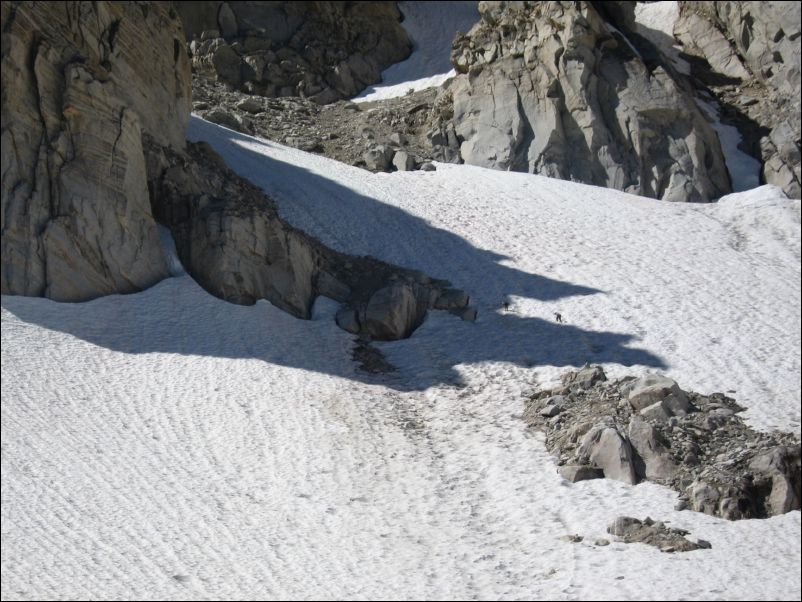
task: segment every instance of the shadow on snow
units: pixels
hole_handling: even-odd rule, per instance
[[[401,372],[376,377],[357,370],[350,356],[352,337],[334,325],[335,303],[318,302],[313,321],[300,321],[262,301],[251,307],[232,305],[208,295],[187,276],[169,279],[140,294],[109,296],[85,303],[65,304],[42,299],[3,296],[3,307],[26,322],[67,333],[104,348],[132,354],[157,352],[218,357],[260,359],[266,362],[373,383],[379,382],[399,390],[421,389],[441,383],[460,384],[456,365],[490,361],[509,362],[522,365],[578,366],[588,362],[665,367],[664,361],[649,351],[627,347],[635,337],[622,333],[588,331],[571,325],[499,311],[503,295],[552,301],[571,296],[604,294],[598,290],[529,273],[501,264],[506,256],[478,248],[451,232],[436,228],[416,216],[359,193],[339,183],[294,164],[269,157],[238,145],[238,141],[275,147],[271,143],[248,137],[193,118],[189,136],[213,140],[212,145],[225,156],[232,167],[276,199],[282,216],[294,225],[318,235],[324,243],[337,247],[338,240],[346,240],[349,248],[450,281],[469,292],[480,313],[476,323],[464,322],[444,312],[431,312],[424,325],[407,340],[380,345],[390,358],[403,356]]]

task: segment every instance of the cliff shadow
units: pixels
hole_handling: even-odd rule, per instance
[[[187,276],[170,278],[141,293],[106,297],[80,304],[63,304],[44,299],[3,296],[2,307],[23,321],[68,334],[105,348],[129,354],[160,353],[250,359],[389,386],[397,390],[420,390],[439,383],[461,384],[459,365],[487,362],[509,362],[530,367],[540,365],[575,367],[588,362],[667,367],[661,358],[648,350],[634,348],[635,337],[631,334],[589,330],[543,318],[502,311],[502,299],[519,297],[547,301],[605,293],[594,288],[528,273],[502,263],[507,256],[477,247],[452,232],[440,229],[405,211],[365,195],[298,164],[258,153],[259,145],[275,145],[195,119],[190,137],[207,139],[233,169],[276,198],[280,214],[292,224],[339,250],[361,252],[442,278],[467,291],[479,313],[477,322],[466,322],[443,311],[433,311],[409,340],[377,344],[391,362],[399,366],[399,372],[377,375],[360,371],[351,356],[355,340],[334,324],[335,302],[319,298],[311,322],[297,319],[260,300],[255,306],[234,305],[211,296]],[[348,248],[337,248],[338,239]]]

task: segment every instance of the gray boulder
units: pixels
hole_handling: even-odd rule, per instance
[[[464,307],[462,308],[453,308],[449,310],[450,313],[459,317],[464,321],[475,322],[477,317],[478,313],[477,309],[473,307]]]
[[[675,381],[664,376],[655,374],[642,377],[635,381],[629,394],[629,404],[637,411],[642,411],[658,403],[668,416],[683,415],[689,410],[689,401],[687,395],[679,387]]]
[[[363,159],[368,169],[375,171],[388,171],[390,164],[390,160],[393,155],[392,149],[383,145],[377,145],[373,144],[363,154]]]
[[[307,152],[318,152],[322,150],[322,144],[316,140],[299,136],[291,136],[284,139],[285,144]]]
[[[234,87],[239,88],[243,82],[243,61],[239,54],[230,46],[226,44],[220,44],[214,51],[211,57],[211,62],[220,79]]]
[[[607,378],[601,366],[596,365],[592,366],[585,365],[584,367],[577,371],[568,372],[561,377],[561,381],[564,387],[575,387],[579,389],[589,389],[599,382],[607,381]]]
[[[636,484],[637,480],[631,448],[627,440],[622,437],[615,428],[602,424],[594,427],[585,435],[579,448],[577,456],[583,462],[589,462],[603,471],[605,477],[631,484]]]
[[[220,108],[214,108],[203,115],[204,119],[211,122],[228,128],[236,131],[243,132],[245,131],[245,123],[240,116],[227,110]]]
[[[415,163],[414,158],[406,151],[396,151],[393,157],[392,163],[398,171],[410,171],[415,169]]]
[[[718,511],[721,497],[718,488],[700,479],[698,479],[689,486],[689,494],[691,507],[696,510],[711,515],[716,515]]]
[[[657,430],[642,418],[636,415],[631,418],[628,430],[628,438],[634,452],[634,464],[636,473],[638,477],[660,482],[668,481],[676,475],[678,468],[670,455],[670,451],[666,442],[660,435]]]
[[[262,99],[255,97],[247,97],[235,105],[238,110],[254,114],[257,114],[265,110],[264,103]]]
[[[770,492],[764,501],[769,516],[777,515],[802,508],[802,479],[800,459],[800,446],[786,446],[774,449],[753,459],[750,463],[749,468],[757,473],[762,481],[766,482],[765,486],[770,487]]]
[[[392,132],[387,138],[387,142],[391,145],[396,147],[400,147],[407,144],[407,137],[403,133],[397,132]]]

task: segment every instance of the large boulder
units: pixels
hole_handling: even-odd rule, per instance
[[[466,163],[506,170],[523,171],[613,188],[671,201],[708,201],[719,197],[731,189],[717,135],[687,90],[667,69],[644,62],[625,37],[605,22],[591,2],[481,2],[482,19],[467,35],[455,39],[451,61],[462,75],[452,84],[454,125],[461,144],[461,155]]]
[[[638,478],[661,482],[668,481],[675,476],[678,470],[676,463],[671,459],[669,446],[666,441],[652,425],[638,415],[634,415],[630,421],[628,429],[628,438],[634,452],[634,466]]]
[[[167,3],[71,2],[38,3],[11,1],[0,5],[2,28],[2,277],[2,293],[43,296],[62,301],[82,301],[106,294],[136,292],[169,275],[149,202],[142,134],[149,133],[157,144],[182,148],[190,103],[190,72],[180,20]]]
[[[373,171],[385,171],[389,169],[393,152],[390,147],[383,145],[371,144],[363,154],[362,158],[367,168]]]
[[[586,365],[578,370],[565,373],[561,378],[562,385],[569,389],[578,389],[582,390],[589,389],[597,383],[608,381],[602,367],[598,365]]]
[[[766,509],[766,513],[770,516],[782,514],[794,510],[799,510],[802,506],[802,477],[800,445],[775,448],[753,459],[749,466],[758,476],[758,480],[762,481],[763,488],[770,490],[764,502]]]
[[[375,292],[370,298],[360,321],[366,333],[372,338],[382,340],[391,340],[405,338],[421,323],[434,298],[430,290],[413,283],[406,282],[402,283],[394,283]]]
[[[674,380],[658,374],[650,374],[637,379],[631,386],[629,397],[629,402],[633,409],[642,412],[658,403],[667,416],[684,415],[689,410],[689,401],[687,395],[682,391]]]
[[[578,451],[578,458],[582,461],[588,461],[603,471],[605,477],[631,484],[636,484],[637,480],[631,446],[627,440],[621,436],[614,427],[602,424],[594,427],[585,435]]]

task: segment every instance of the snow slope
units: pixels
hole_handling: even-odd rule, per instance
[[[755,427],[800,429],[800,205],[770,186],[726,197],[714,205],[677,205],[537,176],[439,164],[436,172],[373,174],[287,147],[251,138],[193,118],[190,136],[211,143],[232,166],[274,195],[285,218],[337,248],[423,269],[471,292],[480,314],[476,324],[435,312],[409,340],[381,345],[398,372],[376,377],[359,373],[350,359],[351,337],[333,324],[334,303],[319,299],[312,321],[297,320],[262,301],[251,307],[234,306],[207,295],[186,275],[169,279],[142,293],[73,304],[4,296],[2,300],[2,599],[420,599],[800,599],[800,512],[766,520],[731,523],[697,513],[673,511],[676,494],[653,484],[630,486],[602,479],[570,485],[560,479],[539,435],[523,427],[523,394],[584,361],[601,362],[610,375],[659,370],[702,392],[733,389]],[[711,542],[714,548],[675,556],[639,545],[593,546],[613,518],[621,514],[662,519]],[[513,296],[515,313],[500,312],[502,295]],[[559,538],[575,532],[585,537],[575,545]],[[556,325],[550,312],[559,310],[569,323]]]
[[[404,96],[410,90],[418,90],[441,85],[456,74],[450,62],[451,44],[457,32],[467,33],[479,19],[479,15],[476,1],[458,1],[454,2],[436,1],[408,1],[399,3],[399,8],[404,16],[403,25],[413,44],[413,52],[407,60],[391,66],[382,73],[382,83],[366,88],[353,102],[364,102]]]

